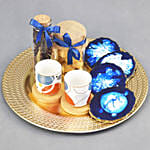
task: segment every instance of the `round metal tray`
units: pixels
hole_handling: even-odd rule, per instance
[[[143,68],[141,64],[136,60],[137,67],[134,75],[127,83],[126,87],[130,89],[130,90],[134,92],[136,98],[136,102],[131,112],[124,117],[120,119],[113,122],[104,123],[96,121],[97,120],[92,119],[89,115],[80,117],[68,116],[64,116],[46,111],[34,103],[29,97],[29,96],[33,82],[32,78],[33,58],[33,53],[31,48],[29,48],[17,56],[8,66],[4,74],[2,82],[2,88],[4,96],[5,99],[11,109],[19,116],[23,119],[32,124],[42,128],[54,131],[70,133],[87,133],[94,132],[106,129],[117,125],[128,119],[130,117],[140,108],[144,101],[146,97],[148,90],[148,79]]]

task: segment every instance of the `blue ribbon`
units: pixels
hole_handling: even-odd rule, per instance
[[[86,41],[86,39],[83,40],[73,45],[72,46],[72,41],[68,33],[65,33],[63,36],[63,41],[55,37],[54,36],[54,40],[53,41],[60,46],[69,48],[68,54],[67,57],[67,62],[68,64],[72,64],[73,62],[73,58],[72,60],[73,57],[78,60],[80,60],[80,52],[75,48],[73,47],[77,47],[83,45]]]
[[[30,20],[30,25],[31,25],[40,31],[38,32],[37,36],[36,41],[37,44],[40,40],[41,42],[41,37],[43,32],[44,32],[47,45],[48,48],[52,47],[52,42],[51,38],[48,33],[60,33],[60,27],[58,26],[50,26],[46,27],[42,26],[39,22],[33,19]]]

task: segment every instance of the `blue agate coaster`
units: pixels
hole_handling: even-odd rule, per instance
[[[122,89],[118,88],[108,88],[96,94],[92,100],[90,104],[90,112],[91,116],[97,120],[107,120],[111,121],[114,120],[119,119],[122,117],[123,117],[131,111],[135,103],[135,98],[134,94],[130,90],[126,88]]]
[[[135,66],[135,62],[133,58],[134,57],[129,54],[130,53],[124,52],[114,52],[110,53],[106,55],[99,59],[97,63],[95,64],[97,65],[107,63],[112,63],[120,67],[123,71],[126,76],[127,77],[131,76],[134,71]]]
[[[86,48],[85,51],[85,58],[84,58],[86,63],[92,68],[94,65],[100,58],[109,53],[117,51],[120,51],[120,49],[117,43],[114,41],[108,38],[100,38],[96,39],[90,42]]]
[[[94,67],[90,73],[92,76],[91,89],[93,94],[95,94],[103,90],[104,89],[114,87],[118,87],[123,88],[125,87],[125,83],[126,79],[124,74],[121,68],[113,64],[106,63],[104,64],[100,64]]]

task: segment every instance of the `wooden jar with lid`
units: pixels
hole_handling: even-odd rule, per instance
[[[69,48],[62,47],[58,45],[55,43],[52,50],[53,55],[52,53],[53,58],[57,60],[62,64],[63,68],[62,67],[63,73],[65,73],[71,70],[78,69],[82,69],[84,64],[83,59],[83,53],[87,44],[86,43],[80,46],[76,47],[75,47],[80,53],[80,60],[76,60],[73,56],[73,64],[67,64],[67,57]],[[67,33],[69,34],[72,41],[72,45],[73,45],[85,39],[86,37],[86,30],[84,26],[78,22],[76,21],[70,20],[68,20],[61,22],[56,25],[60,26],[60,34],[53,35],[57,38],[63,41],[63,36],[66,32]]]

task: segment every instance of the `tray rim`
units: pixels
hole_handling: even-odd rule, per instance
[[[64,133],[83,134],[92,133],[96,132],[106,130],[110,128],[114,127],[124,122],[129,119],[135,114],[137,113],[137,112],[141,107],[145,101],[148,94],[148,90],[149,88],[148,83],[149,83],[147,74],[146,73],[144,68],[141,64],[136,58],[136,60],[139,64],[140,65],[141,65],[144,71],[145,77],[146,77],[145,79],[147,84],[144,86],[146,86],[146,90],[145,94],[146,93],[141,103],[140,104],[133,113],[126,117],[126,118],[119,121],[113,124],[110,125],[112,126],[108,126],[103,128],[91,130],[81,131],[83,130],[75,131],[77,130],[72,131],[68,130],[70,131],[64,130],[59,130],[51,128],[45,127],[41,125],[35,123],[29,120],[21,115],[9,104],[5,94],[7,94],[4,91],[4,81],[5,83],[4,79],[6,75],[7,71],[8,73],[9,66],[11,66],[16,59],[21,55],[27,51],[31,50],[32,49],[30,46],[29,48],[25,50],[20,53],[14,58],[10,61],[6,68],[4,72],[3,72],[1,85],[2,89],[1,88],[3,98],[4,100],[14,113],[20,117],[20,118],[29,123],[33,125],[41,128],[44,129],[51,131],[57,132],[60,133]],[[41,108],[40,108],[40,109],[44,110]],[[124,50],[123,47],[122,49]]]

